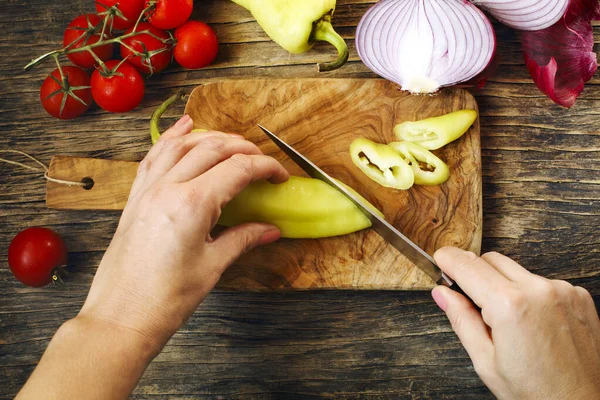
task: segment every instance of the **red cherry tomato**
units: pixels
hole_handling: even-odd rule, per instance
[[[217,56],[218,48],[218,40],[216,35],[212,29],[207,24],[197,21],[189,21],[182,26],[176,29],[174,35],[177,42],[174,51],[175,60],[182,66],[189,69],[196,69],[204,67],[212,63]]]
[[[15,236],[10,245],[8,251],[8,261],[11,271],[17,279],[26,285],[34,287],[41,287],[50,283],[57,272],[57,268],[64,267],[67,263],[68,251],[64,242],[57,233],[49,229],[41,227],[34,227],[23,230]]]
[[[51,115],[57,118],[64,119],[73,119],[87,111],[93,102],[90,87],[90,77],[88,73],[78,67],[72,66],[62,67],[63,77],[61,78],[60,70],[57,67],[44,81],[40,90],[40,100],[45,110]],[[66,100],[63,104],[63,99],[66,95]]]
[[[99,69],[94,70],[91,79],[91,91],[94,101],[103,109],[110,112],[126,112],[132,110],[140,104],[144,94],[144,82],[142,77],[136,68],[132,65],[125,61],[119,60],[110,60],[104,63],[111,72],[107,74]]]
[[[171,44],[157,39],[159,37],[166,41],[171,37],[164,31],[146,22],[141,22],[135,32],[150,31],[155,37],[145,33],[122,40],[126,46],[121,45],[120,50],[121,56],[143,73],[150,74],[158,73],[167,67],[171,61],[172,55]],[[131,48],[143,55],[134,55],[130,48]],[[126,32],[126,34],[133,32],[133,27]]]
[[[63,47],[69,46],[69,49],[74,49],[96,43],[100,40],[103,23],[103,21],[97,14],[84,14],[73,19],[64,32],[63,41]],[[66,54],[71,62],[85,69],[91,69],[96,65],[96,61],[89,51],[83,51],[74,53]],[[112,56],[113,48],[111,43],[94,48],[93,51],[102,61],[107,60]],[[105,32],[105,40],[108,36],[108,32]]]
[[[158,28],[165,30],[173,29],[185,23],[191,15],[193,8],[193,0],[146,0],[146,8],[152,3],[154,3],[156,7],[148,12],[148,21],[153,25]]]
[[[106,13],[110,13],[110,8],[116,5],[118,11],[124,16],[122,17],[117,14],[112,15],[108,14],[112,20],[112,28],[116,30],[124,30],[134,26],[142,12],[145,5],[145,0],[100,0],[95,2],[95,6],[98,14],[103,17],[105,17]]]

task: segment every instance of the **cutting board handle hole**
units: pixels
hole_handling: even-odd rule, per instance
[[[83,189],[87,190],[91,190],[93,188],[94,184],[95,183],[93,179],[89,177],[86,177],[82,178],[81,182],[84,184]]]

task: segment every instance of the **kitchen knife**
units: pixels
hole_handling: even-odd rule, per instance
[[[376,231],[380,236],[395,248],[429,276],[438,284],[448,286],[453,286],[454,282],[437,266],[433,258],[400,232],[388,222],[370,210],[366,204],[351,193],[317,166],[287,143],[280,139],[266,128],[259,124],[258,125],[269,138],[289,157],[310,176],[313,178],[321,180],[333,187],[355,204],[359,209],[372,223],[372,229]]]

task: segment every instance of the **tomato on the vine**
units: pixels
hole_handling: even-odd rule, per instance
[[[126,61],[122,60],[108,60],[105,64],[106,69],[102,68],[96,69],[93,73],[91,79],[91,91],[94,101],[103,109],[110,112],[126,112],[131,110],[138,106],[141,102],[144,94],[144,81],[138,70],[132,65]]]
[[[146,22],[142,22],[137,27],[136,32],[149,31],[152,35],[144,33],[123,39],[123,43],[120,47],[120,52],[121,56],[136,67],[140,72],[148,74],[158,73],[167,67],[171,61],[172,57],[172,52],[169,34],[166,32]],[[133,27],[124,33],[129,34],[133,32]],[[141,54],[142,55],[135,55],[132,49]]]
[[[58,269],[67,265],[68,252],[67,247],[61,237],[55,232],[49,229],[41,227],[33,227],[24,230],[17,234],[10,244],[8,251],[8,263],[13,274],[17,279],[26,285],[34,287],[40,287],[49,284],[50,282],[60,280]]]
[[[210,64],[215,60],[218,50],[218,40],[216,35],[209,25],[198,21],[188,21],[182,26],[176,29],[174,35],[177,42],[174,51],[174,56],[177,62],[182,66],[189,69],[196,69],[204,67]]]
[[[90,77],[88,73],[78,67],[72,66],[66,66],[54,70],[44,81],[40,90],[40,100],[45,110],[51,115],[57,118],[64,119],[73,119],[87,111],[93,102],[90,87]]]
[[[99,0],[94,3],[98,14],[103,17],[111,18],[108,24],[112,23],[112,28],[116,30],[124,30],[134,26],[144,9],[145,4],[145,0]]]
[[[153,25],[158,28],[165,30],[173,29],[185,23],[191,15],[193,10],[193,0],[146,0],[146,7],[153,5],[153,8],[148,13],[148,21]]]
[[[103,25],[103,21],[97,14],[87,14],[79,16],[72,20],[66,29],[63,36],[63,46],[70,50],[79,48],[96,43],[101,39]],[[97,61],[89,51],[74,52],[66,55],[71,62],[83,68],[90,69],[96,65]],[[107,44],[96,47],[92,50],[100,60],[107,60],[112,56],[113,48],[112,44]],[[104,32],[104,40],[109,38],[108,32]]]

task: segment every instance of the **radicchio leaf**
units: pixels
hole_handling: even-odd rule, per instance
[[[594,40],[591,20],[600,19],[600,2],[596,0],[572,0],[566,13],[556,24],[543,30],[522,32],[522,43],[526,64],[532,77],[538,88],[559,105],[566,107],[571,107],[583,90],[585,83],[591,79],[598,67],[596,55],[593,51]]]

